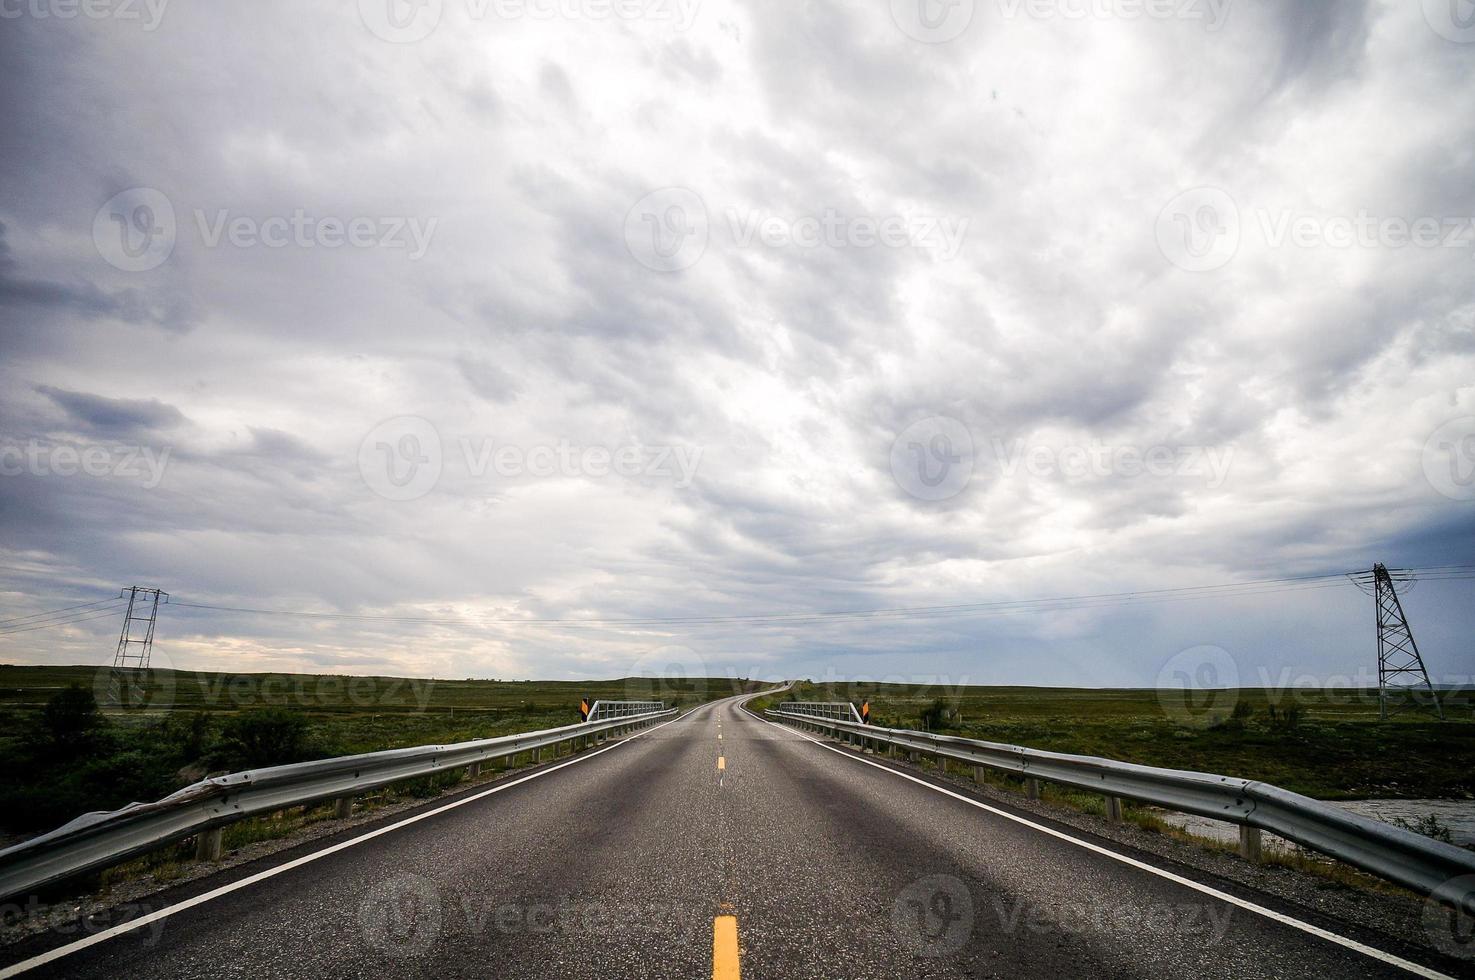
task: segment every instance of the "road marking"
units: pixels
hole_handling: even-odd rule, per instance
[[[30,959],[0,969],[0,980],[18,975],[112,938],[130,932],[256,883],[407,826],[511,788],[613,750],[689,716],[683,715],[597,750],[578,755],[562,762],[407,818],[266,870],[251,875],[157,911],[40,954]]]
[[[1448,975],[1222,891],[1035,822],[873,761],[855,755],[779,723],[760,718],[756,720],[778,727],[843,757],[881,770],[972,806],[1090,851],[1179,884],[1277,922],[1331,942],[1421,977],[1437,980],[1455,980]]]
[[[713,945],[713,961],[712,974],[713,980],[740,980],[737,920],[734,915],[724,915],[714,918]]]
[[[725,757],[719,756],[717,760],[717,768],[720,772],[725,770]]]

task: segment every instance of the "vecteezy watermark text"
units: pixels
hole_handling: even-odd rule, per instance
[[[383,880],[370,889],[359,904],[358,921],[366,945],[391,958],[406,959],[422,955],[440,942],[443,932],[463,936],[535,936],[562,935],[590,941],[622,936],[638,941],[643,936],[657,935],[685,943],[696,943],[711,926],[679,903],[652,901],[640,905],[615,907],[593,900],[563,896],[495,904],[484,894],[441,884],[423,875],[405,873]]]
[[[1360,706],[1374,711],[1385,696],[1429,706],[1444,693],[1475,688],[1475,677],[1465,674],[1443,674],[1432,676],[1433,690],[1420,686],[1381,686],[1378,671],[1365,665],[1353,673],[1330,674],[1299,671],[1287,666],[1274,669],[1264,664],[1242,671],[1235,657],[1223,647],[1206,643],[1175,653],[1161,668],[1155,685],[1157,700],[1168,720],[1187,727],[1210,727],[1236,716],[1236,710],[1270,723],[1296,724],[1305,709]],[[1254,704],[1243,700],[1246,689],[1256,691]]]
[[[1195,937],[1208,946],[1221,941],[1231,924],[1234,909],[1228,905],[1181,903],[1126,903],[1077,901],[1045,905],[1021,898],[1006,899],[1000,896],[991,896],[985,906],[997,920],[997,929],[1004,934],[1058,935]]]
[[[478,24],[490,20],[501,22],[571,20],[669,23],[678,31],[687,31],[692,25],[700,8],[700,0],[462,0],[459,5],[442,0],[358,0],[359,17],[367,29],[382,40],[398,44],[414,43],[428,38],[440,25],[448,8],[454,10],[461,5],[465,19]]]
[[[787,214],[732,207],[724,209],[715,229],[705,201],[695,191],[684,187],[663,187],[643,196],[626,213],[623,230],[628,251],[640,264],[662,273],[689,269],[701,259],[716,234],[724,238],[719,247],[738,249],[762,248],[777,251],[835,250],[908,249],[931,252],[946,261],[956,257],[966,240],[970,222],[968,217],[917,213],[880,213],[848,212],[832,207]]]
[[[489,437],[457,436],[450,455],[435,425],[419,416],[399,416],[377,425],[360,444],[358,455],[359,470],[368,488],[387,499],[403,501],[421,498],[439,484],[448,463],[458,463],[463,473],[474,481],[494,476],[509,480],[529,478],[645,478],[670,481],[678,489],[688,489],[694,481],[703,453],[702,446],[629,444],[621,446],[576,445],[566,439],[532,445],[499,442]]]
[[[213,249],[225,246],[241,249],[381,249],[404,252],[410,261],[422,259],[429,249],[439,222],[438,217],[395,215],[320,215],[299,206],[289,213],[261,215],[239,213],[229,208],[192,209],[193,222],[201,247]],[[145,272],[159,267],[170,258],[183,231],[172,200],[159,189],[136,186],[113,195],[94,215],[92,235],[97,252],[112,266],[126,272]]]
[[[165,475],[172,447],[155,448],[146,446],[52,444],[33,439],[21,444],[0,445],[0,476],[20,476],[59,477],[84,476],[99,478],[113,477],[140,481],[147,490],[159,487]]]
[[[463,437],[457,440],[469,475],[480,478],[490,471],[501,477],[514,478],[529,476],[538,478],[582,476],[600,478],[608,476],[670,478],[678,489],[685,489],[691,486],[703,452],[700,447],[627,445],[614,448],[603,446],[576,446],[563,439],[553,444],[537,445],[529,448],[507,444],[498,445],[491,439],[474,440]]]
[[[101,913],[78,916],[76,904],[65,902],[54,905],[46,905],[36,895],[30,895],[23,902],[15,901],[0,903],[0,924],[10,927],[20,926],[28,932],[44,930],[58,937],[90,936],[140,920],[152,914],[156,910],[146,903],[126,901]],[[153,919],[146,924],[146,937],[143,941],[144,948],[151,948],[157,945],[166,926],[166,919]]]
[[[1077,443],[1018,438],[1009,441],[992,437],[981,451],[968,428],[958,419],[936,415],[910,424],[893,441],[890,453],[891,473],[900,488],[918,499],[940,502],[962,493],[978,469],[989,469],[979,455],[992,452],[992,469],[1001,477],[1057,480],[1075,482],[1108,478],[1155,478],[1200,481],[1209,489],[1219,489],[1227,481],[1235,455],[1234,446],[1216,446],[1108,443],[1100,439]]]
[[[999,18],[1005,21],[1028,19],[1044,21],[1170,21],[1202,23],[1206,31],[1215,32],[1224,27],[1234,0],[995,0]],[[891,16],[897,28],[912,39],[931,44],[941,44],[960,38],[968,29],[984,0],[890,0]]]
[[[73,20],[79,17],[90,20],[111,20],[127,22],[141,22],[141,30],[152,33],[160,24],[170,0],[0,0],[0,21],[28,17],[39,20]]]
[[[223,241],[236,248],[265,247],[275,249],[288,247],[333,249],[347,247],[360,249],[377,248],[408,250],[408,259],[415,261],[425,256],[438,223],[436,216],[424,219],[408,216],[315,217],[298,207],[291,214],[262,217],[234,214],[228,209],[219,209],[211,213],[196,208],[194,216],[201,240],[206,247],[215,248]]]
[[[817,213],[783,216],[729,208],[725,213],[731,239],[738,247],[745,248],[758,244],[771,248],[859,248],[912,248],[936,250],[944,260],[956,257],[969,227],[968,219],[919,214],[849,215],[829,207]]]
[[[1234,0],[998,0],[999,11],[1006,21],[1025,17],[1038,20],[1091,21],[1117,20],[1132,21],[1144,20],[1202,22],[1206,31],[1215,32],[1222,28],[1227,19]]]
[[[1059,476],[1069,480],[1082,480],[1093,477],[1119,476],[1133,478],[1138,476],[1203,478],[1207,488],[1217,489],[1223,485],[1230,471],[1234,455],[1234,447],[1153,445],[1145,447],[1126,445],[1108,445],[1100,441],[1060,446],[1030,445],[1022,438],[1009,443],[994,439],[990,444],[1002,475],[1010,478],[1021,471],[1030,476],[1044,478]]]
[[[1222,188],[1205,186],[1184,191],[1171,199],[1158,216],[1155,233],[1160,252],[1170,263],[1191,272],[1210,272],[1224,267],[1237,256],[1249,231],[1256,233],[1265,249],[1335,250],[1372,249],[1467,250],[1475,256],[1475,215],[1400,215],[1375,213],[1365,208],[1349,214],[1314,213],[1288,208],[1254,208],[1246,216],[1232,195]]]
[[[1429,484],[1441,494],[1453,500],[1466,501],[1475,500],[1475,416],[1463,416],[1448,421],[1431,433],[1424,445],[1421,458],[1423,472]]]
[[[432,679],[382,678],[359,676],[281,674],[251,675],[200,674],[196,678],[199,690],[198,703],[239,708],[261,705],[289,705],[305,707],[332,707],[346,704],[359,708],[414,705],[417,710],[424,711],[430,701],[436,682]]]

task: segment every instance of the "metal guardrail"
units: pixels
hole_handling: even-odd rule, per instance
[[[778,705],[776,710],[781,713],[805,717],[814,717],[854,721],[861,724],[863,720],[852,702],[807,702],[785,702]]]
[[[154,803],[135,803],[116,811],[89,813],[47,834],[0,851],[0,901],[128,860],[180,840],[205,833],[246,818],[294,806],[345,799],[404,780],[472,766],[532,751],[536,759],[543,749],[580,739],[600,738],[677,715],[676,709],[667,709],[659,702],[646,702],[658,706],[656,710],[534,732],[458,743],[391,750],[253,770],[205,779]]]
[[[1265,783],[1212,774],[1156,768],[1093,757],[1068,755],[1006,744],[900,729],[882,728],[845,720],[771,709],[767,713],[782,720],[874,747],[880,746],[1010,773],[1028,779],[1045,781],[1121,799],[1127,799],[1267,831],[1475,915],[1475,853]]]
[[[590,709],[587,721],[593,721],[611,718],[634,716],[664,709],[664,703],[659,701],[622,701],[596,700]]]

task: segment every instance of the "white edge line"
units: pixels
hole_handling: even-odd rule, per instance
[[[0,969],[0,980],[18,975],[63,958],[88,947],[127,933],[256,883],[407,826],[552,773],[573,764],[591,759],[690,716],[692,711],[647,729],[600,749],[575,756],[563,762],[533,772],[403,819],[246,877],[71,943],[49,950],[34,957]]]
[[[754,719],[789,732],[841,756],[873,767],[1014,822],[1221,900],[1256,914],[1323,939],[1419,976],[1436,980],[1455,980],[1450,976],[1346,937],[1157,867],[1008,812],[919,778],[846,751],[794,729],[749,713]]]

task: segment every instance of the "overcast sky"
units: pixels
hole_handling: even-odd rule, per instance
[[[1145,686],[1182,664],[1231,662],[1241,682],[1365,675],[1375,667],[1371,601],[1352,587],[1000,615],[586,628],[515,620],[638,619],[878,609],[1216,584],[1388,565],[1441,566],[1475,559],[1475,17],[1468,0],[1090,0],[354,0],[217,4],[179,0],[5,0],[0,5],[0,469],[0,619],[148,585],[201,605],[435,619],[437,624],[368,623],[166,608],[154,661],[183,667],[491,677],[584,677],[681,671],[769,676],[948,678],[951,682]],[[1436,679],[1475,674],[1471,582],[1421,582],[1406,603]],[[0,637],[0,661],[110,663],[118,615]]]

